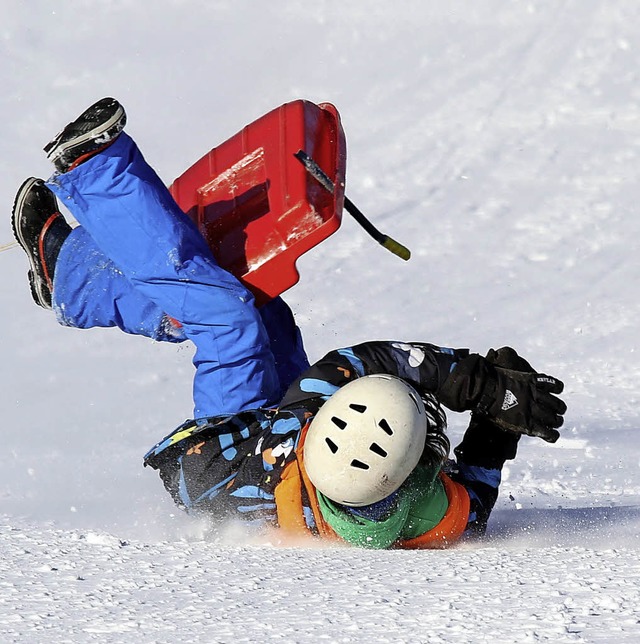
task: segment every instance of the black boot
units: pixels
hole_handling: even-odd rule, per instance
[[[36,303],[46,309],[52,309],[52,295],[55,264],[62,245],[71,231],[71,228],[59,211],[55,196],[47,187],[41,179],[29,178],[22,184],[15,198],[12,215],[12,228],[16,239],[27,255],[31,267],[28,274],[32,295]]]
[[[45,146],[44,150],[47,154],[47,158],[53,162],[57,170],[62,173],[67,172],[106,147],[116,139],[123,129],[126,123],[126,115],[124,109],[117,100],[110,98],[104,98],[92,105],[79,116],[76,120],[69,124],[51,141]]]

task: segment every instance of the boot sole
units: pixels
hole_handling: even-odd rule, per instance
[[[45,148],[47,159],[54,163],[68,152],[90,141],[94,141],[97,147],[107,144],[117,135],[121,132],[124,127],[125,110],[119,103],[113,115],[106,121],[101,123],[91,130],[66,142],[59,141],[63,137],[66,128],[61,131]]]
[[[38,183],[38,179],[33,177],[26,180],[19,189],[15,199],[12,212],[11,223],[14,236],[16,240],[25,252],[28,258],[30,266],[28,274],[29,281],[33,298],[38,305],[46,309],[52,309],[51,298],[51,292],[42,272],[40,268],[40,258],[34,255],[34,249],[28,244],[23,236],[21,228],[21,216],[23,211],[24,201],[34,185]]]

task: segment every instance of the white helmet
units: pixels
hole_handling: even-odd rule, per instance
[[[403,380],[393,376],[380,374],[362,377],[345,385],[329,398],[312,421],[304,445],[304,464],[310,480],[319,491],[333,501],[347,506],[363,506],[382,500],[398,489],[417,465],[424,449],[427,432],[427,419],[423,402],[415,390]]]

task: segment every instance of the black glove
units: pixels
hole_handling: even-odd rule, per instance
[[[512,431],[538,437],[548,442],[556,442],[560,435],[557,429],[563,425],[563,416],[567,408],[565,403],[554,395],[562,393],[564,386],[561,381],[551,376],[534,372],[525,372],[489,365],[486,381],[480,400],[474,411],[489,418],[499,427]]]
[[[486,356],[487,360],[496,366],[522,372],[535,372],[535,370],[528,361],[521,357],[513,348],[507,346],[497,349],[499,350],[490,349]]]
[[[557,430],[563,423],[562,415],[566,412],[566,404],[554,395],[562,392],[563,384],[560,380],[534,371],[529,363],[508,346],[495,351],[491,349],[486,358],[473,354],[458,363],[441,387],[439,394],[441,402],[454,411],[470,410],[480,418],[487,418],[500,428],[514,432],[539,437],[549,442],[556,442],[560,436]]]

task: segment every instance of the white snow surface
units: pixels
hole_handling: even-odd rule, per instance
[[[332,348],[370,339],[422,340],[479,351],[510,344],[538,368],[564,379],[569,409],[563,435],[556,445],[524,437],[516,460],[508,464],[487,540],[444,551],[371,551],[253,538],[236,525],[217,531],[175,510],[155,473],[140,466],[144,451],[191,414],[192,347],[157,344],[111,330],[79,331],[58,327],[51,314],[34,306],[26,283],[26,257],[17,249],[0,252],[0,294],[3,334],[0,358],[0,642],[534,642],[640,642],[640,461],[638,329],[638,276],[640,124],[640,4],[633,0],[391,1],[273,0],[269,2],[89,0],[65,2],[3,0],[0,33],[1,195],[6,215],[0,222],[0,246],[12,240],[8,214],[17,188],[26,176],[49,176],[51,169],[40,148],[91,102],[110,94],[123,102],[129,115],[128,130],[167,183],[213,146],[273,107],[296,98],[334,102],[342,116],[348,143],[347,194],[381,229],[410,247],[414,257],[406,264],[372,242],[346,214],[341,230],[299,262],[302,281],[288,293],[313,360]],[[450,414],[452,443],[461,438],[468,416]]]

